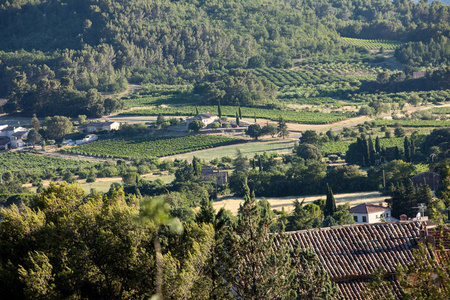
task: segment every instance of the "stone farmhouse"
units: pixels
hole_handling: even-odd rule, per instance
[[[382,205],[378,205],[367,203],[363,203],[349,209],[349,213],[353,214],[353,216],[355,223],[376,223],[384,221],[397,221],[396,219],[392,218],[391,213],[391,209]]]
[[[211,166],[203,166],[201,171],[201,175],[199,175],[203,178],[216,178],[216,181],[218,185],[224,185],[227,183],[228,179],[228,172],[226,172],[214,171]]]
[[[341,295],[344,299],[365,299],[363,294],[372,278],[372,273],[381,266],[386,272],[385,280],[392,282],[398,300],[401,296],[400,286],[396,276],[396,269],[397,265],[407,266],[413,262],[413,250],[417,247],[419,242],[428,242],[432,244],[439,242],[440,248],[445,252],[430,251],[429,255],[439,260],[443,257],[447,260],[450,250],[449,229],[444,235],[432,222],[406,221],[391,222],[368,224],[356,224],[289,232],[290,238],[289,243],[291,247],[311,248],[316,254],[322,266],[328,273],[332,281],[337,284]]]
[[[98,131],[104,131],[119,130],[120,128],[120,123],[116,122],[93,122],[86,125],[82,125],[78,127],[78,131],[84,133],[92,133]]]

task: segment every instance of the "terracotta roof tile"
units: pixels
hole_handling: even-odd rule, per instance
[[[370,213],[383,212],[390,208],[387,207],[385,207],[378,205],[376,205],[368,203],[363,203],[349,209],[349,212],[352,213]]]
[[[419,222],[399,222],[395,223],[360,224],[348,226],[342,226],[293,232],[288,232],[291,236],[290,244],[293,248],[297,243],[303,248],[312,248],[317,255],[319,260],[330,275],[333,280],[364,275],[370,277],[374,270],[381,266],[388,272],[394,272],[397,264],[407,265],[412,262],[412,249],[417,245],[417,241],[420,237],[420,233],[421,227]]]

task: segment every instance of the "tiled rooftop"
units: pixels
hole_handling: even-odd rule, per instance
[[[303,248],[312,248],[324,268],[328,273],[332,281],[337,283],[342,295],[346,299],[364,299],[360,292],[366,289],[367,283],[371,280],[372,274],[377,268],[382,267],[389,273],[394,273],[398,264],[405,266],[413,261],[412,251],[416,247],[418,242],[424,240],[426,233],[426,224],[430,227],[434,225],[413,221],[397,222],[337,226],[326,228],[306,230],[286,233],[291,234],[290,245],[293,247],[298,244]],[[398,287],[398,283],[394,281],[394,285]],[[399,291],[395,291],[400,296]]]

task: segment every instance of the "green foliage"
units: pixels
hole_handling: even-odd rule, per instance
[[[55,116],[53,117],[47,117],[44,122],[44,126],[46,127],[45,132],[46,136],[53,139],[60,139],[72,131],[72,127],[73,127],[72,123],[67,117],[61,116]]]
[[[291,262],[287,242],[288,237],[283,234],[279,234],[277,238],[278,242],[276,248],[273,247],[273,238],[268,238],[273,220],[268,202],[261,202],[257,203],[254,196],[247,190],[244,203],[240,206],[237,224],[232,230],[227,238],[230,250],[229,255],[232,259],[230,263],[231,267],[229,276],[234,288],[234,292],[241,298],[258,299],[271,299],[284,297],[288,295],[293,284],[290,279],[294,270],[291,266]],[[239,277],[234,275],[239,273]]]
[[[190,122],[188,126],[188,129],[192,131],[197,132],[201,129],[205,127],[205,125],[202,121],[198,120],[194,120]]]
[[[90,155],[107,155],[115,157],[124,158],[134,157],[141,158],[161,157],[171,155],[226,145],[232,144],[241,142],[239,140],[226,137],[207,135],[193,135],[195,136],[172,137],[154,137],[136,138],[114,139],[98,141],[78,146],[71,150],[72,153],[87,153]]]

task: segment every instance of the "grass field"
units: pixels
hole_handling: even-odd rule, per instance
[[[236,155],[236,149],[240,149],[243,155],[248,157],[252,157],[256,154],[261,154],[265,152],[276,153],[280,154],[291,153],[294,146],[294,141],[290,140],[277,140],[273,141],[263,141],[251,142],[237,145],[227,146],[199,151],[192,153],[181,154],[174,156],[169,156],[162,159],[173,159],[177,158],[179,159],[191,161],[194,156],[198,158],[202,159],[206,161],[210,161],[216,158],[220,158],[226,156],[234,158]]]

